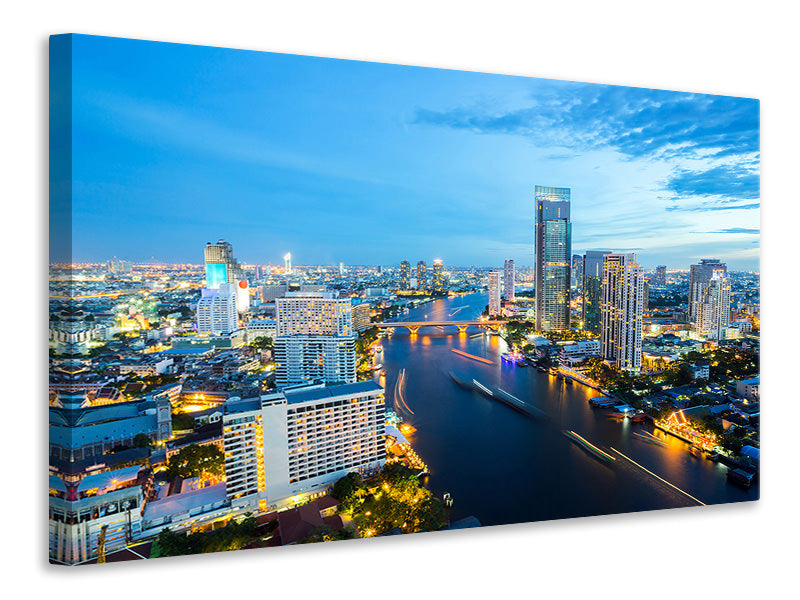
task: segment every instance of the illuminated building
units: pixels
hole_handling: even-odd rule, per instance
[[[399,278],[399,289],[404,290],[408,290],[410,287],[410,264],[407,260],[403,260],[400,265]]]
[[[727,267],[725,263],[721,263],[718,259],[701,259],[700,263],[695,265],[690,265],[690,275],[688,301],[688,313],[690,322],[696,323],[697,319],[697,304],[703,301],[706,286],[716,271],[721,271],[723,276],[727,276]]]
[[[422,290],[427,289],[427,267],[425,261],[418,261],[416,271],[417,274],[416,278],[417,282],[417,289]]]
[[[572,288],[579,292],[582,290],[583,282],[583,256],[579,254],[572,254],[571,277],[571,284]]]
[[[244,273],[238,262],[233,255],[232,245],[224,240],[220,240],[215,244],[207,243],[204,254],[205,258],[206,274],[206,287],[210,289],[217,289],[221,283],[235,283],[241,280],[246,280]]]
[[[606,254],[603,259],[602,297],[601,306],[601,358],[614,364],[622,371],[638,374],[641,368],[642,331],[644,282],[643,268],[636,263],[635,254]]]
[[[292,272],[291,259],[291,253],[287,253],[284,257],[284,273],[287,274],[291,274]]]
[[[227,493],[233,509],[270,511],[288,507],[324,490],[349,472],[357,472],[365,476],[375,473],[385,464],[385,405],[383,388],[371,381],[336,386],[308,386],[298,389],[264,395],[256,399],[227,403],[223,423]]]
[[[274,347],[276,367],[276,385],[281,386],[301,384],[319,380],[329,383],[355,382],[356,376],[355,340],[353,332],[352,302],[347,298],[339,298],[334,292],[287,292],[284,297],[276,299],[277,336]]]
[[[230,334],[238,329],[238,320],[236,284],[223,283],[216,289],[202,288],[201,297],[197,305],[197,330],[199,334],[221,335]]]
[[[515,268],[513,259],[506,259],[504,263],[504,295],[507,302],[515,302]]]
[[[602,279],[603,257],[611,251],[587,251],[583,259],[582,310],[583,327],[587,331],[599,333],[601,321]]]
[[[570,330],[570,269],[571,247],[570,189],[536,186],[535,188],[535,237],[536,281],[535,285],[536,305],[536,329],[540,331],[553,331]]]
[[[358,334],[370,327],[371,323],[371,311],[369,303],[361,303],[353,305],[352,310],[353,328]]]
[[[276,306],[277,336],[302,334],[317,335],[329,335],[348,336],[352,335],[352,301],[348,298],[339,298],[335,292],[286,292],[283,298],[275,298]]]
[[[489,317],[501,315],[502,271],[493,271],[489,273],[488,278],[489,303],[488,305]]]
[[[435,292],[443,292],[446,286],[443,268],[443,263],[441,259],[434,259],[433,264],[431,289]]]
[[[717,340],[725,339],[725,331],[728,327],[730,322],[731,286],[730,278],[726,276],[724,269],[715,270],[710,280],[702,285],[702,296],[695,304],[695,327],[697,332],[708,339]]]
[[[108,262],[107,268],[110,273],[117,274],[127,274],[131,272],[132,268],[130,261],[118,260],[113,260]]]

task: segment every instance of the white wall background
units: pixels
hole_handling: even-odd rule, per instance
[[[3,311],[15,310],[2,332],[4,367],[2,522],[2,566],[7,597],[69,596],[86,598],[201,597],[368,597],[372,596],[509,597],[631,597],[791,595],[797,560],[797,449],[794,430],[798,404],[792,356],[798,270],[795,249],[798,198],[796,188],[798,127],[796,13],[791,4],[673,0],[657,3],[626,1],[551,2],[536,8],[529,2],[332,2],[148,1],[123,3],[67,1],[5,4],[3,12],[2,93],[2,199],[6,252]],[[754,97],[762,99],[763,182],[764,396],[762,500],[758,503],[573,520],[369,541],[68,569],[46,565],[46,427],[47,35],[68,32],[115,36],[626,85]],[[706,552],[698,553],[684,541],[693,534],[712,539]]]

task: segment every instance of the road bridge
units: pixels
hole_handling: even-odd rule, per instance
[[[457,327],[460,333],[465,333],[470,326],[489,329],[497,330],[507,322],[499,320],[476,320],[454,321],[439,321],[428,320],[424,321],[388,322],[371,324],[378,329],[394,329],[403,327],[408,329],[412,334],[416,334],[421,327]]]

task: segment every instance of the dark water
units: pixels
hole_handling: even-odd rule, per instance
[[[497,336],[484,335],[475,327],[460,336],[455,327],[441,328],[426,327],[413,337],[404,328],[381,340],[385,375],[379,379],[386,387],[387,404],[418,430],[408,437],[417,452],[430,468],[428,487],[439,497],[447,491],[453,496],[453,520],[474,514],[484,525],[490,525],[698,505],[696,501],[656,478],[655,474],[705,504],[757,500],[758,486],[746,490],[726,481],[727,467],[690,455],[684,442],[647,426],[611,420],[608,410],[592,409],[587,400],[601,394],[578,384],[570,385],[532,367],[516,367],[500,360],[507,344]],[[413,310],[399,319],[408,321],[476,319],[487,303],[487,294],[473,294],[429,303]],[[533,420],[492,399],[456,385],[448,375],[449,371],[492,387],[498,387],[546,412],[551,420],[543,422]],[[618,459],[610,464],[600,461],[563,435],[562,430],[572,430]],[[405,369],[404,400],[413,414],[394,401],[395,386],[401,369]],[[649,443],[633,434],[651,432],[666,443],[665,447]],[[493,361],[486,364],[452,353],[453,348]],[[612,447],[654,474],[647,473],[612,451]]]

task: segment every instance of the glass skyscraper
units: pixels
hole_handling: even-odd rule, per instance
[[[601,321],[602,280],[603,256],[612,253],[608,251],[587,251],[584,257],[583,262],[582,308],[583,329],[599,334]]]
[[[571,249],[570,188],[535,186],[535,261],[536,329],[540,331],[551,331],[568,330],[570,326],[570,271]]]

